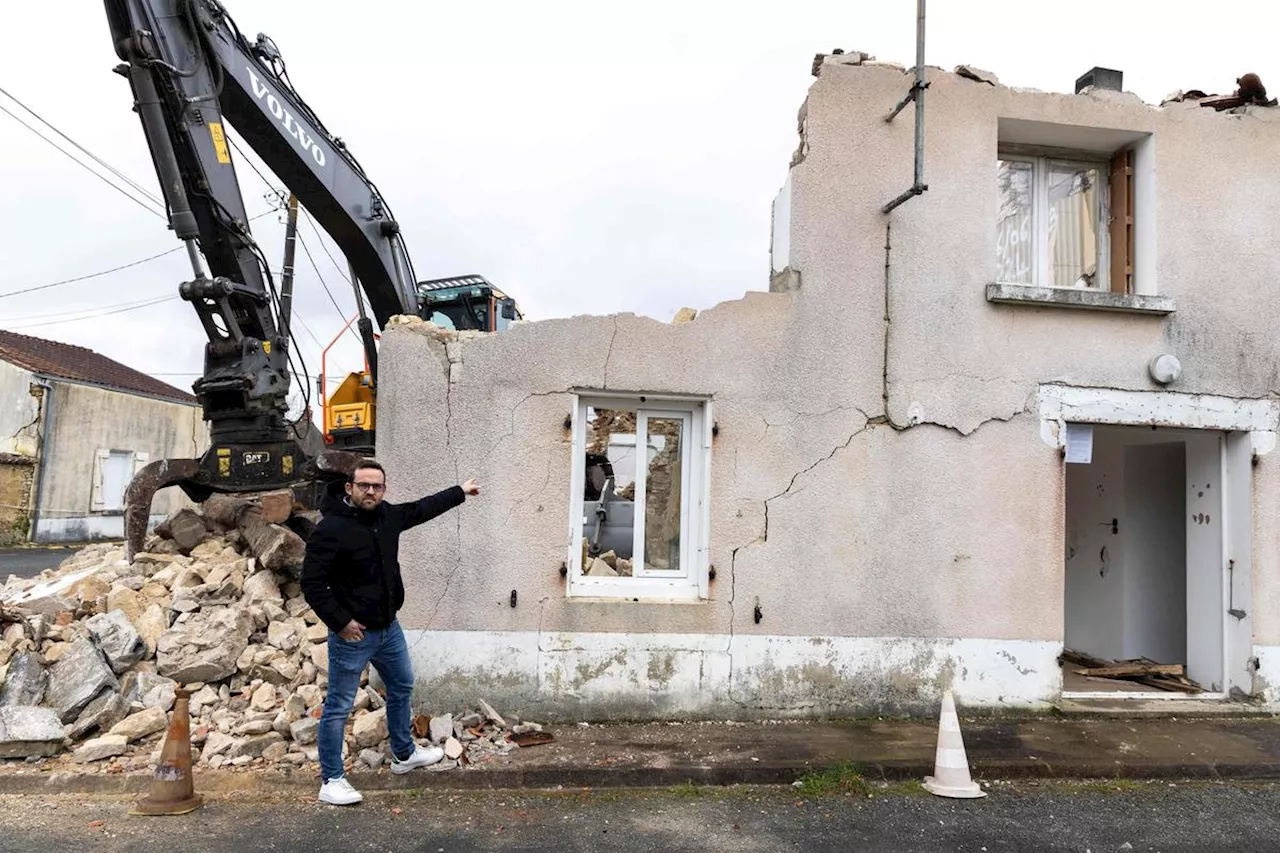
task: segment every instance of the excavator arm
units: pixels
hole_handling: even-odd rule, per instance
[[[331,451],[312,459],[305,454],[287,422],[291,343],[287,313],[291,295],[278,293],[267,259],[252,237],[224,122],[228,122],[323,226],[347,258],[361,311],[360,331],[374,377],[377,369],[371,321],[362,314],[361,289],[380,328],[394,315],[418,313],[414,273],[398,225],[384,199],[340,140],[330,134],[293,88],[278,48],[263,34],[250,43],[218,0],[106,0],[106,11],[116,53],[124,62],[115,70],[127,78],[166,203],[170,227],[187,248],[194,278],[179,285],[179,295],[196,310],[207,337],[203,376],[192,385],[210,428],[211,446],[201,459],[160,459],[141,470],[125,492],[128,558],[141,548],[155,491],[175,484],[198,502],[217,492],[238,493],[268,490],[349,472],[356,460],[351,454]]]

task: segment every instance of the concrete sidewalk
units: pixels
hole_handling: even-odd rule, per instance
[[[869,780],[917,780],[932,772],[937,729],[934,721],[882,721],[751,723],[684,723],[547,727],[557,739],[462,769],[416,772],[403,777],[356,767],[349,775],[354,785],[367,791],[412,789],[664,787],[689,782],[700,784],[787,784],[827,768],[853,765]],[[1272,718],[1160,719],[961,719],[972,774],[979,780],[1042,778],[1280,779],[1280,722]],[[0,793],[141,793],[149,789],[149,772],[110,772],[109,766],[85,766],[58,759],[37,767],[14,761],[0,763]],[[196,789],[212,793],[267,791],[313,794],[319,779],[314,769],[283,770],[251,765],[243,769],[195,770]]]

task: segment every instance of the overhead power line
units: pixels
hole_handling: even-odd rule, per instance
[[[165,205],[162,199],[81,145],[32,109],[11,93],[0,86],[0,93],[7,97],[72,145],[108,170],[146,198],[163,209]]]
[[[133,267],[179,251],[185,248],[182,244],[174,248],[128,263],[97,272],[26,288],[0,293],[0,298],[25,294],[99,277]],[[251,218],[249,221],[254,221],[270,215],[277,211],[269,210]]]
[[[179,299],[178,295],[174,294],[169,296],[161,297],[140,303],[110,310],[99,311],[81,316],[69,317],[32,323],[21,323],[9,326],[10,330],[33,328],[97,318],[139,309]]]
[[[8,115],[24,127],[86,170],[151,214],[163,220],[167,216],[162,212],[157,210],[128,192],[120,186],[90,167],[85,163],[47,137],[3,105],[0,105],[0,110]]]

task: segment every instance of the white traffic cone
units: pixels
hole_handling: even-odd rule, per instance
[[[934,775],[925,777],[923,785],[926,790],[938,796],[953,798],[981,798],[987,795],[971,778],[968,767],[967,757],[951,690],[947,690],[943,697],[935,761]]]

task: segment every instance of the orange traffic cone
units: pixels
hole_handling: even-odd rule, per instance
[[[130,809],[129,814],[151,816],[186,814],[203,806],[203,797],[193,791],[189,706],[189,692],[180,687],[176,691],[175,705],[149,795]]]
[[[926,790],[938,796],[953,798],[981,798],[987,795],[971,778],[959,723],[951,690],[947,690],[943,696],[937,745],[936,750],[934,775],[926,777],[923,785]]]

